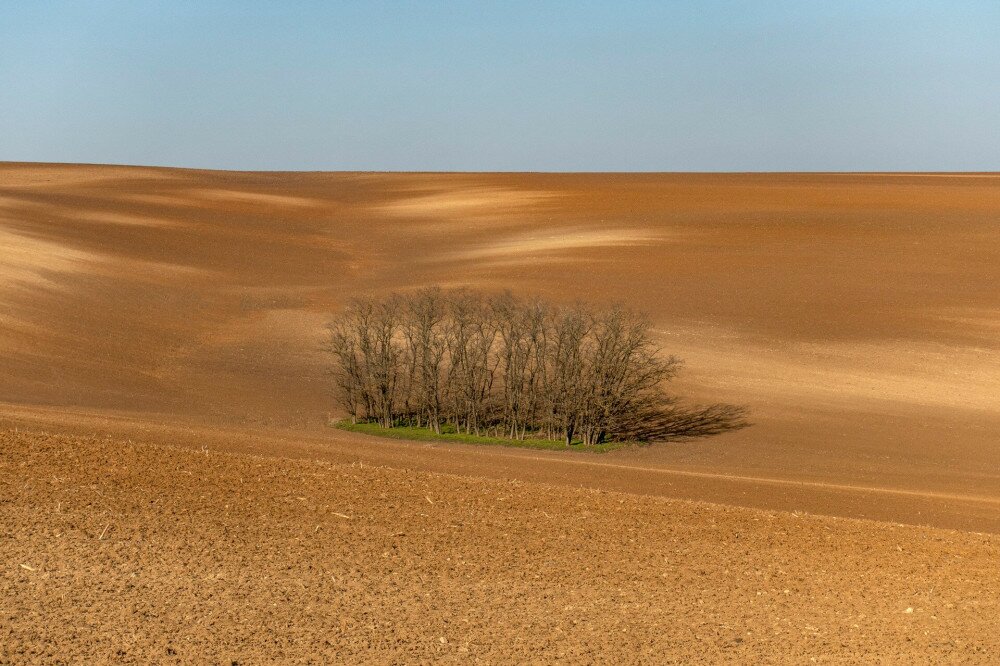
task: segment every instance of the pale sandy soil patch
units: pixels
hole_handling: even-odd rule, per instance
[[[155,227],[176,227],[183,226],[180,220],[159,218],[150,216],[129,214],[106,211],[72,211],[72,217],[86,222],[95,222],[103,224],[112,224],[130,226]]]
[[[826,380],[837,392],[902,403],[931,407],[970,408],[1000,412],[1000,350],[925,342],[894,341],[896,342],[799,344],[794,346],[794,353],[800,353],[805,357],[801,363],[807,367],[828,367],[831,374]]]
[[[477,244],[471,248],[439,257],[444,260],[474,261],[496,259],[516,259],[530,255],[548,254],[574,250],[622,247],[650,244],[662,240],[664,236],[663,232],[649,229],[616,228],[618,229],[572,229],[537,231],[520,234],[483,244]]]
[[[326,205],[330,202],[323,200],[296,196],[272,194],[268,193],[238,190],[197,188],[190,190],[191,196],[197,199],[225,202],[260,204],[279,207],[283,206],[304,207],[314,207]]]
[[[158,205],[190,207],[198,204],[188,197],[173,195],[140,193],[142,194],[122,194],[120,198],[124,200],[142,203],[149,203]]]
[[[449,191],[417,195],[396,200],[378,207],[378,211],[394,216],[413,218],[441,218],[451,221],[470,221],[501,220],[506,216],[528,211],[555,198],[557,193],[542,191],[530,191],[508,188],[492,187],[479,187],[477,188],[458,188]]]
[[[986,335],[1000,345],[1000,310],[994,310],[978,308],[970,309],[955,309],[935,315],[937,319],[954,324],[967,329],[977,330]]]
[[[243,204],[257,204],[277,208],[288,206],[297,209],[306,209],[327,206],[333,203],[326,199],[273,194],[253,191],[212,188],[190,188],[179,194],[134,193],[122,194],[121,198],[129,201],[174,207],[193,208],[203,207],[208,202]]]
[[[74,249],[49,241],[6,230],[3,226],[3,219],[0,217],[0,288],[51,283],[45,274],[54,272],[61,273],[81,271],[98,260],[98,255]]]
[[[975,347],[945,346],[926,342],[858,343],[831,342],[811,343],[742,339],[737,333],[708,329],[697,331],[661,333],[664,349],[690,361],[686,372],[696,373],[699,385],[752,394],[755,400],[793,401],[797,404],[891,403],[939,408],[976,409],[1000,413],[1000,350]]]
[[[18,197],[6,196],[0,195],[0,210],[16,211],[42,207],[43,204]]]

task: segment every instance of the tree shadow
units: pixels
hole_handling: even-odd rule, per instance
[[[638,441],[648,442],[681,441],[712,436],[749,427],[752,423],[748,420],[749,409],[745,406],[722,403],[703,405],[681,406],[675,401],[670,401],[658,407],[647,409],[638,417],[630,430],[629,436]]]

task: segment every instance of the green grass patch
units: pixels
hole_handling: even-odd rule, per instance
[[[533,438],[521,440],[445,432],[438,434],[429,429],[410,426],[398,426],[391,428],[386,428],[374,423],[353,423],[346,419],[330,423],[333,427],[347,431],[388,438],[415,441],[430,441],[453,442],[482,445],[501,446],[535,449],[597,453],[603,453],[637,444],[630,442],[609,442],[589,447],[577,442],[568,447],[564,441]]]

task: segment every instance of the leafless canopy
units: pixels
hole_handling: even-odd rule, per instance
[[[608,441],[649,441],[714,434],[746,425],[744,408],[728,405],[686,408],[664,392],[664,385],[678,372],[682,362],[674,356],[662,356],[652,341],[650,323],[646,316],[618,307],[598,311],[583,305],[557,306],[539,299],[520,299],[507,292],[493,296],[468,290],[446,291],[433,287],[384,299],[356,298],[330,326],[330,350],[335,359],[334,372],[339,399],[352,419],[376,422],[387,429],[402,424],[426,427],[440,433],[446,424],[458,432],[520,439],[542,437],[592,445]]]

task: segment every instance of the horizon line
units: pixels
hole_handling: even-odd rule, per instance
[[[957,176],[1000,177],[1000,171],[961,171],[953,170],[931,171],[883,170],[686,170],[486,170],[352,169],[248,169],[124,163],[0,160],[0,167],[24,166],[125,168],[257,174],[355,174],[418,175],[466,175],[483,174],[506,175],[664,175],[843,175],[903,176]]]

